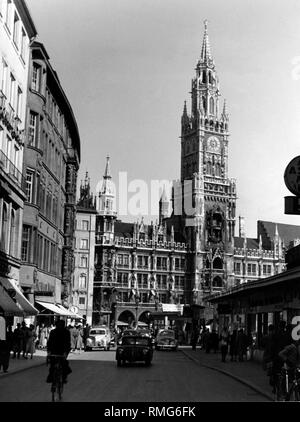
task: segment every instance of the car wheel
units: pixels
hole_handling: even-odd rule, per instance
[[[122,361],[123,360],[119,359],[117,361],[117,366],[120,367],[122,366]]]
[[[91,350],[89,346],[88,348],[86,345],[85,350],[86,351],[90,351]]]
[[[151,364],[151,360],[150,359],[146,359],[145,361],[145,365],[148,366],[152,365]]]

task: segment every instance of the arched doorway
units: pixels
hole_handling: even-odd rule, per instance
[[[127,310],[121,312],[118,318],[118,321],[116,322],[120,322],[125,323],[129,325],[133,323],[135,321],[135,317],[133,313],[131,311]]]

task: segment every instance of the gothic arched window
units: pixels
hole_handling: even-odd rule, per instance
[[[209,175],[212,175],[212,163],[211,162],[207,162],[207,169],[206,173]]]
[[[206,98],[203,96],[202,99],[202,106],[205,113],[207,110]]]
[[[216,269],[223,269],[223,262],[221,258],[218,257],[214,259],[213,264],[213,268]]]
[[[206,73],[205,69],[202,73],[202,80],[203,84],[206,84],[207,80]]]
[[[219,163],[217,163],[216,166],[215,174],[217,177],[221,177],[221,167]]]
[[[213,287],[217,287],[221,288],[223,286],[223,282],[221,277],[218,276],[213,279],[213,284],[212,282]]]
[[[210,71],[208,75],[209,75],[209,84],[212,84],[212,75]]]
[[[210,113],[210,114],[214,114],[214,100],[211,96],[209,103],[210,111],[209,109]]]

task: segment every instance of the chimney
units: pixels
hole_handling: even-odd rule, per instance
[[[244,239],[245,235],[245,221],[244,217],[239,216],[239,237],[243,237]]]

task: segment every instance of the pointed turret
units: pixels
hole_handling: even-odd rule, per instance
[[[221,120],[226,121],[230,120],[229,119],[228,113],[227,110],[227,106],[226,99],[224,99],[223,108],[223,110],[221,116]]]
[[[164,219],[168,217],[169,209],[169,201],[166,193],[165,186],[164,184],[163,189],[163,190],[159,203],[159,222],[160,224],[163,220]]]
[[[98,203],[97,210],[102,214],[115,214],[115,187],[113,181],[112,183],[112,178],[110,170],[110,164],[109,162],[110,158],[108,155],[106,159],[106,164],[101,187],[99,191],[98,199]]]
[[[206,63],[213,62],[210,45],[208,33],[208,20],[205,20],[204,22],[204,26],[205,28],[203,41],[202,46],[201,55],[201,59],[200,57],[201,62]]]
[[[95,209],[95,207],[93,195],[90,191],[90,179],[87,171],[85,177],[84,181],[81,180],[80,191],[80,196],[77,205],[82,208],[91,209]]]
[[[187,132],[190,128],[190,120],[187,111],[186,101],[185,100],[184,105],[183,112],[181,121],[182,127],[182,133],[183,133]]]

